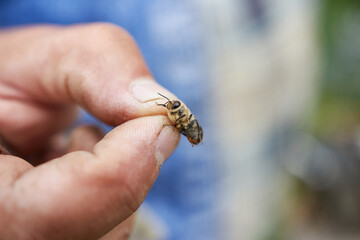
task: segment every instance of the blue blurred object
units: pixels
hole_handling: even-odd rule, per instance
[[[193,148],[187,140],[183,138],[178,148],[162,168],[158,179],[147,198],[146,202],[164,223],[168,233],[166,240],[189,239],[205,240],[217,239],[216,203],[215,184],[217,180],[215,168],[215,162],[216,148],[211,140],[210,123],[208,109],[210,108],[205,100],[209,92],[208,85],[207,67],[205,59],[204,41],[206,40],[201,31],[202,27],[197,15],[195,6],[189,1],[153,0],[155,1],[125,0],[121,1],[111,0],[96,1],[92,0],[0,0],[0,26],[5,27],[29,24],[47,23],[60,24],[68,24],[101,21],[111,22],[123,27],[134,36],[156,80],[182,99],[195,115],[204,128],[204,144]],[[97,122],[90,115],[83,114],[80,122]]]

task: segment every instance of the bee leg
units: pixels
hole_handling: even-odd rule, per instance
[[[145,101],[144,102],[144,103],[151,102],[162,99],[164,98],[158,98],[160,97],[156,98],[149,99]]]
[[[202,139],[200,131],[200,127],[198,123],[198,121],[196,121],[196,123],[198,131],[198,138],[199,138],[201,143],[202,143]]]
[[[178,123],[176,122],[187,115],[184,114],[182,115],[177,119],[176,118],[175,124]]]
[[[193,148],[194,146],[194,145],[190,137],[187,137],[192,146]]]
[[[156,103],[158,106],[162,106],[166,108],[167,107],[166,104],[160,104],[156,102]]]

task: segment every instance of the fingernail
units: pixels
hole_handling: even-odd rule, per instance
[[[143,77],[138,79],[137,79],[131,83],[130,87],[130,91],[133,95],[139,102],[144,103],[150,100],[155,100],[160,98],[161,97],[157,94],[160,93],[167,96],[172,96],[174,95],[170,93],[160,85],[154,81],[151,77]]]
[[[160,165],[161,165],[165,162],[175,149],[177,147],[179,139],[179,134],[173,127],[169,126],[164,126],[159,135],[157,139],[156,146],[156,151],[155,156],[159,164]]]

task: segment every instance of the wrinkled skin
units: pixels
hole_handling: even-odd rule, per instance
[[[0,136],[14,151],[17,155],[0,155],[0,235],[2,239],[102,239],[127,239],[132,230],[133,214],[142,202],[157,176],[161,165],[175,149],[179,139],[179,133],[167,124],[166,110],[146,101],[156,96],[157,91],[172,95],[154,81],[133,39],[124,30],[109,24],[97,23],[65,27],[47,26],[35,26],[0,31]],[[100,131],[93,127],[82,127],[75,130],[69,139],[60,133],[75,120],[78,105],[83,108],[105,123],[116,127],[104,137]]]

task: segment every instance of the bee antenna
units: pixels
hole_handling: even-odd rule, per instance
[[[170,99],[163,95],[159,93],[158,92],[159,95],[165,98],[170,102]]]

